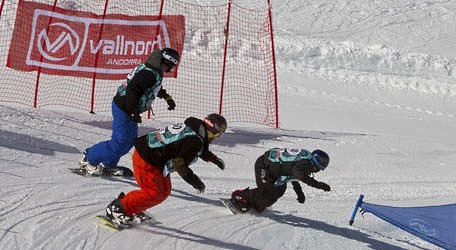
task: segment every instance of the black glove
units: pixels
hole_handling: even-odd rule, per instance
[[[218,166],[221,170],[224,170],[225,168],[225,164],[223,160],[214,155],[211,160],[211,162]]]
[[[182,178],[186,181],[186,182],[193,186],[194,188],[198,190],[198,193],[204,193],[205,189],[205,185],[204,184],[196,174],[192,173]]]
[[[315,186],[316,188],[321,189],[327,192],[331,190],[330,186],[327,184],[323,182],[318,182]]]
[[[129,116],[130,120],[134,121],[135,122],[140,123],[142,122],[141,117],[139,113],[131,113]]]
[[[161,88],[159,92],[157,93],[157,97],[161,98],[165,98],[169,96],[164,88]]]
[[[305,196],[303,192],[300,183],[296,181],[292,181],[293,188],[298,197],[297,200],[300,203],[304,203],[305,201]]]
[[[201,194],[205,192],[205,188],[206,188],[204,183],[201,182],[198,186],[195,187],[198,191],[199,194]]]
[[[176,106],[175,102],[174,101],[171,96],[168,95],[168,98],[165,99],[168,105],[168,110],[174,110]]]
[[[176,104],[172,98],[166,91],[163,87],[159,92],[158,91],[157,97],[162,98],[167,102],[168,106],[168,110],[174,110],[176,106]]]

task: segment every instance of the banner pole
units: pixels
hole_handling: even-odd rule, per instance
[[[352,225],[354,222],[354,218],[355,220],[356,213],[358,209],[361,205],[363,201],[364,196],[362,193],[359,197],[359,198],[353,210],[352,214],[350,218],[349,225]]]

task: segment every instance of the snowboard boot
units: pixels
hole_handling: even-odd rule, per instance
[[[85,151],[84,149],[83,155],[79,162],[78,161],[79,166],[81,169],[85,169],[86,165],[91,164],[88,161],[87,156],[86,158],[87,152],[87,148]]]
[[[90,164],[86,156],[87,154],[87,150],[88,149],[84,150],[83,155],[80,161],[79,160],[79,165],[80,169],[86,171],[87,176],[88,175],[99,176],[103,175],[105,167],[102,163],[101,163],[96,166]]]
[[[94,166],[90,164],[87,164],[85,167],[86,172],[87,170],[87,175],[98,176],[104,175],[105,170],[105,166],[101,163],[96,166]]]
[[[133,222],[133,216],[130,216],[126,215],[122,204],[120,199],[125,195],[124,193],[120,193],[118,197],[118,198],[113,201],[107,206],[106,211],[107,217],[108,217],[115,223],[123,227],[130,227]]]
[[[135,223],[142,224],[146,223],[147,221],[151,219],[151,217],[145,213],[143,212],[141,212],[137,214],[133,214],[133,219]]]
[[[247,187],[247,189],[237,190],[232,193],[231,200],[232,203],[235,207],[238,210],[242,213],[245,213],[249,211],[250,209],[250,207],[247,201],[242,197],[242,193],[246,190],[248,189]]]

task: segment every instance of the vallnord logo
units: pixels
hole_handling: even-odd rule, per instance
[[[155,21],[143,21],[112,19],[101,19],[85,17],[70,16],[40,9],[36,9],[33,17],[32,28],[26,60],[26,64],[52,69],[74,71],[94,72],[112,74],[124,74],[130,72],[132,64],[137,64],[141,62],[138,58],[147,55],[156,48],[170,47],[170,41],[165,23],[161,20]],[[138,35],[128,30],[138,27],[147,34],[147,31],[156,31],[159,27],[161,32],[155,40],[143,40],[131,39]],[[115,31],[102,39],[98,39],[99,28],[102,23],[106,29]],[[96,55],[100,63],[95,69],[92,65]],[[113,68],[112,65],[128,65],[126,69]],[[49,20],[51,18],[52,24],[42,20]],[[99,65],[106,65],[105,68]]]
[[[59,26],[68,31],[62,31],[55,41],[51,42],[47,33],[46,29],[42,29],[37,38],[37,42],[36,46],[41,55],[48,60],[53,61],[61,61],[67,59],[67,57],[63,57],[59,58],[51,55],[58,55],[61,48],[67,44],[70,49],[71,55],[74,55],[78,49],[80,45],[80,40],[78,35],[76,31],[70,28],[70,26],[63,23],[54,23],[49,26]],[[43,49],[43,44],[45,46]]]

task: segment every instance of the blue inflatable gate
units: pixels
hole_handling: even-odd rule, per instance
[[[369,212],[386,221],[422,239],[445,249],[456,249],[456,204],[440,205],[436,206],[414,207],[396,207],[371,204],[363,201],[364,195],[361,194],[355,206],[349,222],[352,226],[357,211],[360,207],[362,212]]]

